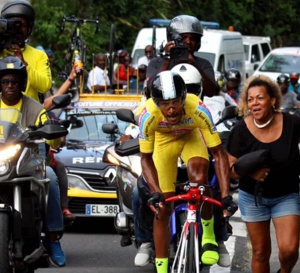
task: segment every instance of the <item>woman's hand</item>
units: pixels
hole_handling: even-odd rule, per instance
[[[264,182],[268,175],[270,170],[270,168],[265,167],[263,168],[262,168],[254,172],[250,175],[250,177],[257,181],[262,182]]]

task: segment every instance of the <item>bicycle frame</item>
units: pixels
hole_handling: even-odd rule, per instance
[[[75,24],[75,28],[74,29],[71,36],[71,42],[68,49],[65,59],[66,62],[65,67],[65,72],[68,74],[71,70],[73,66],[75,58],[75,52],[79,52],[78,53],[83,64],[85,63],[86,53],[86,46],[83,42],[81,32],[81,26],[82,24],[91,23],[96,23],[96,28],[95,33],[96,35],[99,31],[99,23],[98,16],[96,20],[91,19],[88,19],[78,18],[74,16],[68,17],[64,16],[62,20],[61,27],[61,31],[63,31],[65,27],[65,23],[67,22],[73,24],[71,25]],[[83,93],[83,88],[84,82],[83,75],[81,75],[75,79],[76,91],[80,93],[80,94]]]
[[[183,226],[180,238],[174,259],[171,270],[171,273],[200,273],[199,249],[199,245],[198,236],[202,233],[201,228],[199,231],[199,224],[197,220],[197,203],[201,202],[203,205],[203,202],[207,202],[221,207],[222,206],[221,202],[209,197],[204,195],[205,187],[203,186],[198,187],[191,182],[186,189],[188,189],[187,193],[173,196],[166,199],[166,203],[178,201],[187,201],[186,207],[181,206],[181,210],[186,210],[187,217]],[[176,217],[173,214],[172,217]]]

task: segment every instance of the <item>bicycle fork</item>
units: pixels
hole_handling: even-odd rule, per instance
[[[200,273],[199,258],[199,250],[198,231],[197,212],[196,208],[196,204],[190,203],[189,202],[187,212],[187,218],[183,226],[177,250],[175,255],[173,265],[172,263],[171,273]]]

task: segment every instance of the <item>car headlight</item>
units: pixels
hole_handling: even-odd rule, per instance
[[[71,188],[77,189],[88,190],[90,191],[91,189],[84,179],[77,175],[72,174],[68,173],[68,187]]]

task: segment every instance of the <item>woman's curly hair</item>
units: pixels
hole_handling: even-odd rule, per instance
[[[248,95],[248,91],[251,87],[260,86],[265,86],[267,91],[271,98],[275,98],[276,100],[274,107],[275,112],[276,111],[280,111],[280,109],[282,102],[282,97],[280,88],[277,83],[272,80],[268,77],[263,75],[260,75],[256,76],[252,76],[247,79],[243,87],[239,100],[239,115],[243,116],[247,116],[249,114],[248,101],[247,103]]]

